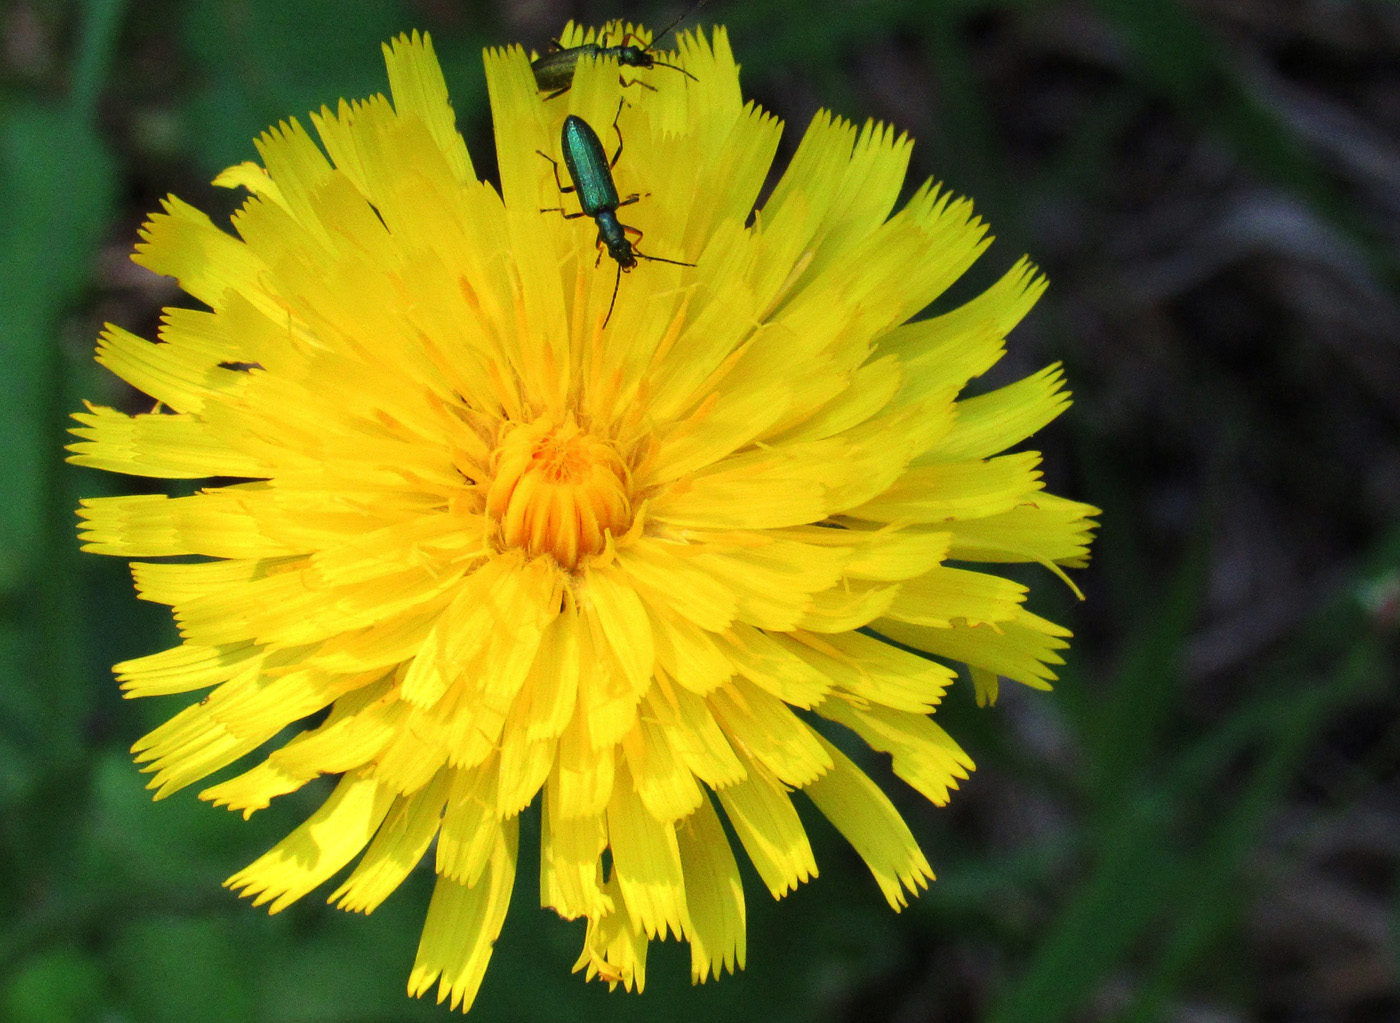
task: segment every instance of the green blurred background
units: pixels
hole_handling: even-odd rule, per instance
[[[1103,506],[1105,523],[1079,605],[1046,575],[1035,576],[1039,607],[1079,633],[1055,694],[1010,689],[994,711],[974,707],[969,686],[953,692],[938,715],[980,765],[947,811],[890,784],[941,879],[903,915],[891,914],[854,854],[814,820],[820,879],[776,905],[751,882],[748,971],[692,990],[683,951],[655,945],[645,994],[629,996],[569,975],[583,929],[539,909],[531,853],[473,1019],[1064,1022],[1396,1021],[1400,838],[1396,664],[1400,575],[1400,5],[1382,0],[1019,0],[715,0],[695,20],[728,24],[748,93],[786,120],[785,156],[816,108],[891,121],[918,138],[913,168],[973,197],[1000,237],[959,297],[1030,253],[1053,281],[990,384],[1064,359],[1078,402],[1040,438],[1052,490]],[[125,750],[181,701],[122,702],[108,666],[173,641],[163,609],[135,601],[123,562],[77,553],[72,510],[78,497],[138,490],[140,485],[63,465],[64,418],[86,398],[135,410],[140,401],[91,363],[92,341],[105,320],[152,337],[159,309],[180,294],[127,261],[141,218],[171,191],[222,218],[236,199],[206,184],[223,165],[253,156],[251,137],[277,119],[386,88],[378,43],[407,28],[431,30],[478,170],[492,166],[480,48],[517,40],[541,49],[567,18],[671,20],[679,2],[221,0],[8,0],[0,17],[0,1022],[366,1023],[451,1017],[403,995],[430,886],[421,872],[369,919],[333,912],[314,895],[274,919],[237,901],[219,883],[300,821],[319,793],[288,797],[247,823],[183,793],[153,805]]]

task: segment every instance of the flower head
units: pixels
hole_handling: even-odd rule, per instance
[[[1082,565],[1095,509],[1044,492],[1034,451],[1003,455],[1068,405],[1057,366],[972,399],[958,394],[1000,357],[1004,338],[1044,287],[1024,261],[982,295],[944,315],[910,321],[969,267],[988,242],[969,205],[925,184],[895,213],[912,142],[887,127],[817,115],[768,200],[754,210],[778,142],[779,122],[742,99],[726,35],[682,34],[672,71],[627,69],[656,88],[621,85],[614,61],[580,58],[570,92],[546,99],[519,47],[486,54],[501,186],[477,179],[427,38],[401,37],[385,48],[392,93],[311,116],[320,144],[294,120],[260,138],[261,163],[233,166],[215,182],[250,192],[229,233],[174,197],[145,227],[136,261],[177,280],[205,309],[168,309],[156,344],[109,326],[97,359],[157,402],[135,417],[95,406],[80,414],[73,461],[123,473],[178,479],[222,478],[191,495],[89,499],[80,510],[87,550],[140,559],[132,567],[141,597],[172,606],[183,643],[116,666],[127,696],[209,692],[134,746],[159,798],[256,754],[255,763],[200,796],[248,815],[324,774],[339,780],[307,822],[227,883],[276,912],[360,859],[329,897],[344,909],[370,912],[425,858],[438,875],[409,988],[470,1006],[503,922],[517,867],[519,813],[540,797],[542,903],[588,925],[579,969],[640,989],[648,941],[671,934],[690,942],[694,980],[744,965],[745,901],[722,815],[775,897],[818,872],[792,794],[800,789],[857,850],[896,909],[933,874],[888,796],[830,740],[842,728],[893,758],[894,774],[940,805],[973,763],[929,716],[963,662],[987,699],[1002,676],[1045,689],[1068,632],[1024,609],[1025,587],[995,573],[999,562]],[[552,167],[566,114],[582,116],[616,159],[617,217],[648,256],[623,278],[595,248],[596,230],[560,192]],[[570,27],[565,47],[596,38]]]

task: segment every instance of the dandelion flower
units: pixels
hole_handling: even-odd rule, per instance
[[[541,902],[588,927],[577,970],[640,990],[651,939],[687,940],[696,982],[745,964],[745,899],[724,818],[773,897],[818,873],[793,793],[799,792],[853,845],[896,910],[934,875],[892,801],[832,740],[849,733],[892,758],[893,774],[939,805],[974,765],[930,716],[961,663],[989,701],[1000,677],[1047,689],[1068,631],[1025,610],[1026,587],[996,573],[1003,562],[1082,566],[1096,509],[1044,492],[1034,451],[1006,454],[1068,405],[1059,367],[966,400],[961,390],[998,360],[1006,335],[1044,288],[1024,261],[967,305],[915,321],[989,243],[969,205],[926,183],[895,213],[912,143],[886,126],[817,115],[770,196],[755,213],[781,124],[743,98],[724,30],[683,35],[666,59],[694,77],[626,69],[656,87],[622,86],[614,61],[580,59],[571,92],[546,100],[518,46],[485,54],[501,185],[477,178],[428,38],[403,36],[385,47],[391,93],[311,115],[317,138],[293,119],[260,137],[260,161],[228,168],[215,183],[249,192],[228,233],[173,196],[145,225],[135,261],[174,279],[206,308],[168,308],[155,343],[109,325],[97,360],[156,402],[144,415],[91,406],[78,416],[73,462],[132,475],[209,481],[193,494],[87,499],[80,510],[86,550],[129,558],[141,598],[171,606],[182,644],[115,667],[127,696],[208,692],[134,745],[158,799],[242,761],[200,797],[248,815],[325,774],[336,779],[322,807],[227,884],[275,913],[358,861],[329,896],[342,909],[371,912],[423,861],[437,876],[408,990],[470,1007],[500,932],[517,870],[519,814],[539,799]],[[584,117],[612,153],[614,114],[624,149],[614,168],[626,224],[644,231],[646,261],[618,281],[588,221],[541,210],[564,205],[551,166],[566,113]],[[565,46],[596,38],[570,26]]]

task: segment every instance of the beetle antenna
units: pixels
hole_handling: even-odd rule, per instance
[[[621,263],[619,263],[615,276],[615,281],[614,288],[607,313],[601,329],[605,329],[611,317],[614,308],[620,282],[621,268]]]
[[[654,61],[654,65],[668,68],[676,70],[692,80],[698,82],[698,79],[692,74],[679,66],[659,61]],[[637,84],[645,84],[639,82]]]
[[[698,264],[681,261],[645,255],[634,249],[633,254],[638,258],[650,261],[660,262],[687,267],[693,267]]]
[[[697,12],[708,0],[697,0],[697,2],[688,10],[674,20],[661,32],[655,35],[651,43],[646,49],[650,50],[654,49],[657,42],[674,29],[677,25]]]

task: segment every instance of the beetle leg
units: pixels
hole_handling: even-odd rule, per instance
[[[560,207],[552,208],[541,208],[539,212],[560,212],[564,219],[577,219],[586,215],[584,212],[572,213],[565,212],[564,208]]]
[[[617,208],[633,204],[639,201],[642,196],[636,193],[634,193],[617,203]]]
[[[623,150],[623,140],[618,123],[621,111],[625,102],[625,98],[620,98],[618,108],[613,123],[614,130],[618,137],[619,143],[618,147],[611,159],[609,163],[609,169],[614,169]]]
[[[562,193],[567,193],[574,192],[575,188],[571,186],[564,186],[558,175],[558,165],[556,161],[542,151],[536,150],[537,154],[541,156],[551,163],[558,190]]]

